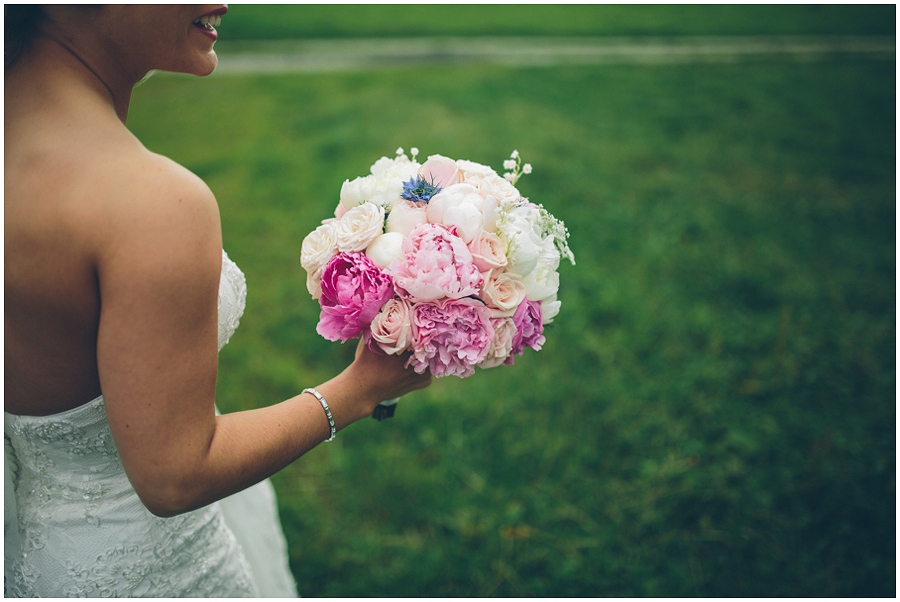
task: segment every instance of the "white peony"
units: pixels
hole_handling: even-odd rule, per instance
[[[409,160],[404,154],[393,159],[382,157],[371,166],[370,173],[380,179],[398,179],[402,182],[416,177],[420,166],[417,162]]]
[[[351,181],[347,180],[343,183],[340,194],[340,204],[347,210],[351,209],[366,202],[374,195],[376,187],[377,181],[374,176],[358,177]]]
[[[339,251],[344,252],[363,251],[375,238],[383,233],[384,209],[371,203],[365,203],[352,208],[339,220],[335,221],[335,239]]]
[[[404,236],[408,236],[412,229],[421,224],[428,223],[425,206],[419,206],[404,199],[393,205],[386,221],[386,232],[398,232]]]
[[[544,245],[544,240],[541,235],[539,226],[540,220],[540,214],[537,208],[526,205],[511,208],[503,211],[498,220],[498,230],[502,238],[507,242],[508,248],[507,254],[509,262],[507,270],[515,273],[523,278],[531,273],[537,265],[538,260],[541,256]]]
[[[396,232],[388,232],[377,237],[371,242],[366,250],[366,254],[375,265],[382,269],[386,269],[395,260],[400,260],[403,256],[402,243],[403,245],[404,235]]]
[[[369,202],[380,206],[389,211],[395,205],[403,200],[401,196],[403,192],[403,180],[392,178],[378,178],[376,181],[376,186],[369,200]]]
[[[427,207],[427,215],[429,223],[447,226],[456,226],[458,235],[466,244],[470,243],[483,228],[484,220],[483,216],[484,204],[484,198],[474,186],[467,184],[455,184],[444,189],[430,200]]]
[[[541,302],[541,307],[542,323],[547,324],[552,322],[554,317],[559,313],[561,305],[561,301],[557,300],[556,294],[542,301]]]
[[[560,255],[552,236],[547,236],[542,243],[540,254],[534,269],[523,279],[527,298],[532,301],[541,301],[556,294],[559,287],[559,276],[558,269],[560,261]]]

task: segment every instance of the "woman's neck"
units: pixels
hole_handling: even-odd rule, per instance
[[[111,108],[120,122],[126,123],[132,92],[135,81],[112,61],[104,60],[102,53],[79,47],[77,41],[56,35],[52,31],[38,34],[33,40],[30,47],[20,60],[6,75],[7,98],[11,91],[14,95],[21,84],[33,83],[42,88],[50,87],[64,90],[67,95],[73,95],[89,102],[96,102]]]

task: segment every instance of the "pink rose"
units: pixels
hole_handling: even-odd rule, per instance
[[[378,349],[389,355],[398,355],[404,352],[411,343],[410,305],[404,300],[397,298],[387,300],[380,312],[372,321],[369,332],[364,335],[370,348],[374,350]]]
[[[501,239],[496,235],[492,233],[483,231],[477,236],[472,241],[468,246],[473,258],[473,261],[481,272],[486,272],[496,268],[501,268],[507,266],[507,258],[505,254],[505,246]]]
[[[511,317],[526,298],[525,287],[522,282],[511,274],[503,272],[503,273],[492,273],[485,282],[483,289],[483,298],[487,305],[495,310],[491,313],[493,317]]]
[[[485,358],[478,366],[484,369],[491,368],[504,363],[511,353],[512,349],[513,339],[518,331],[512,318],[492,318],[491,322],[494,327],[495,335],[489,350]]]
[[[456,300],[448,299],[431,303],[420,303],[413,306],[411,319],[413,353],[408,362],[418,374],[423,374],[427,368],[437,378],[453,374],[464,378],[473,374],[475,366],[484,360],[494,340],[494,328],[490,319],[490,310],[476,299],[464,298]]]
[[[449,229],[433,224],[423,224],[414,228],[403,243],[404,256],[389,268],[398,293],[413,302],[430,301],[446,298],[456,299],[472,295],[477,295],[484,279],[473,262],[471,254],[465,244],[455,233],[455,229]]]
[[[539,351],[546,338],[542,335],[543,327],[540,302],[526,301],[520,304],[512,318],[517,330],[512,342],[512,348],[509,356],[504,364],[514,364],[514,354],[522,355],[526,346]]]
[[[419,168],[418,174],[427,181],[443,188],[456,184],[459,180],[459,174],[456,161],[441,155],[433,155],[428,157],[427,161]]]
[[[357,336],[370,324],[385,302],[395,294],[390,277],[376,266],[362,253],[338,253],[326,265],[322,274],[320,303],[321,309],[317,332],[326,339],[344,342]]]

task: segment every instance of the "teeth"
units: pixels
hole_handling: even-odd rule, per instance
[[[194,22],[194,24],[202,27],[208,30],[213,30],[217,26],[221,25],[221,15],[214,15],[212,16],[207,16],[201,17]]]

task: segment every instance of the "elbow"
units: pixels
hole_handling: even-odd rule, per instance
[[[139,487],[135,486],[135,491],[143,504],[153,515],[162,518],[169,518],[198,509],[210,503],[202,498],[197,487],[191,484],[181,484],[170,481],[166,483],[144,484]]]
[[[170,518],[188,512],[197,508],[194,504],[187,503],[183,500],[176,497],[172,497],[156,495],[151,496],[145,495],[139,495],[141,501],[150,513],[161,518]]]

